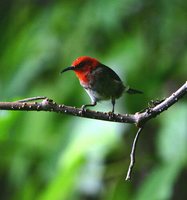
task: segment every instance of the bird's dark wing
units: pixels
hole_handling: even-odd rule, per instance
[[[110,68],[105,65],[101,64],[101,68],[102,67],[104,72],[108,74],[111,78],[117,80],[117,81],[121,81],[120,77]]]

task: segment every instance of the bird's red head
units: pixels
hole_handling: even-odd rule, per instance
[[[76,74],[80,81],[86,83],[88,81],[87,78],[88,73],[89,73],[101,63],[96,59],[88,56],[82,56],[80,57],[79,57],[75,60],[73,61],[72,66],[67,68],[62,71],[63,72],[70,70],[73,70]]]
[[[97,59],[89,57],[90,56],[82,56],[80,57],[79,57],[75,60],[73,61],[72,65],[74,68],[75,72],[78,71],[82,71],[82,72],[91,70],[96,67],[98,66],[99,62]]]

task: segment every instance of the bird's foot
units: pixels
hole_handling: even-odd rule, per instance
[[[85,111],[86,113],[86,105],[82,105],[81,108],[82,115]]]

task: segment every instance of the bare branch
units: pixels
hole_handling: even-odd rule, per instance
[[[166,110],[184,96],[187,92],[187,81],[183,86],[178,89],[177,91],[160,103],[152,108],[148,108],[143,112],[138,112],[134,114],[114,114],[109,112],[107,113],[95,111],[88,110],[84,110],[84,112],[81,108],[77,108],[63,105],[55,103],[54,101],[42,96],[37,97],[33,97],[21,100],[14,102],[0,102],[0,110],[26,111],[47,111],[67,114],[70,115],[87,118],[108,121],[112,122],[127,123],[135,124],[140,127],[141,127],[150,119],[155,117],[161,113]],[[42,99],[44,100],[40,103],[36,102],[29,102],[34,100],[38,100]]]

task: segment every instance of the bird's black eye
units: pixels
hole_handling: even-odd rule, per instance
[[[79,63],[76,67],[76,69],[81,69],[88,64],[87,63],[86,61],[84,62]]]
[[[87,62],[81,62],[79,65],[80,68],[84,67],[86,63]]]

